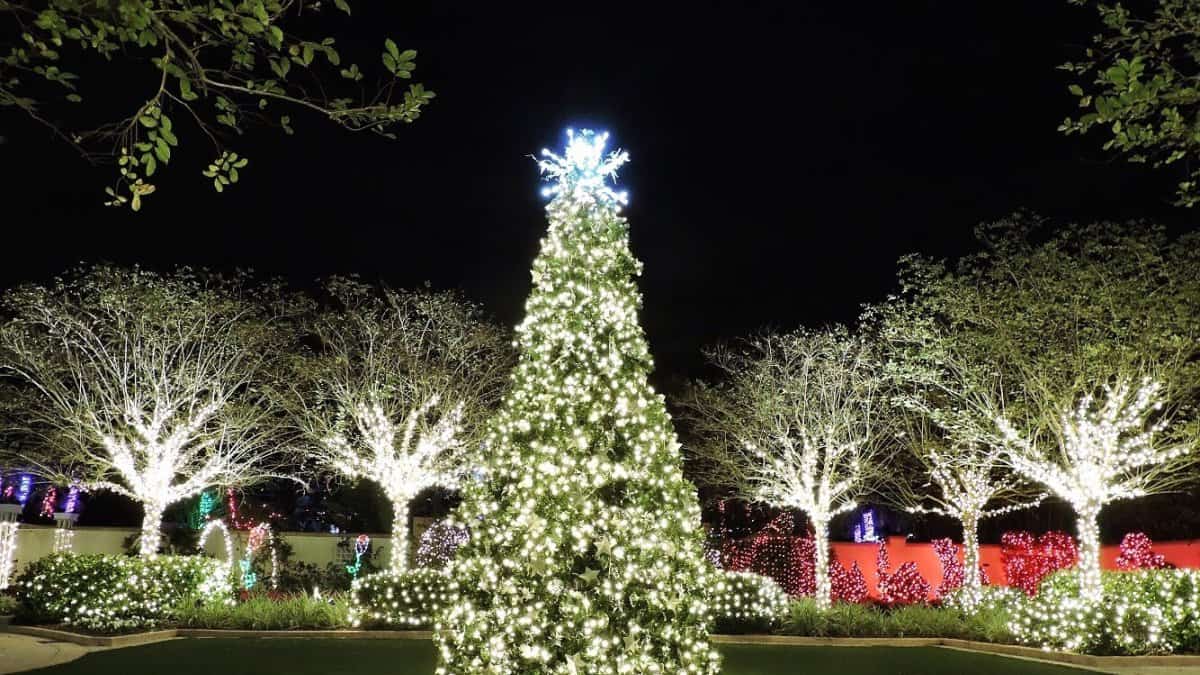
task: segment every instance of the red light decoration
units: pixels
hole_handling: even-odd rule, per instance
[[[749,571],[773,579],[791,596],[812,595],[815,591],[815,549],[812,537],[793,535],[794,521],[792,513],[783,512],[777,516],[758,532],[748,537],[737,539],[721,536],[721,566],[728,571],[739,572]]]
[[[920,574],[915,563],[911,561],[903,563],[895,572],[890,572],[890,563],[885,542],[880,542],[877,557],[877,568],[878,588],[880,602],[886,605],[899,605],[923,602],[929,597],[930,585]]]
[[[1125,535],[1119,546],[1120,553],[1115,562],[1119,570],[1164,569],[1171,567],[1163,555],[1154,553],[1152,549],[1153,545],[1151,539],[1145,534],[1141,532],[1133,532]]]
[[[1035,595],[1042,580],[1052,572],[1074,566],[1079,558],[1075,540],[1064,532],[1049,532],[1037,537],[1026,531],[1005,532],[1001,539],[1001,556],[1009,585],[1020,589],[1031,597]]]

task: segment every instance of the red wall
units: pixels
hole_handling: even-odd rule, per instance
[[[915,562],[920,573],[931,586],[931,595],[942,582],[941,566],[930,543],[908,543],[904,537],[889,537],[887,546],[891,572],[896,570],[901,564],[911,561]],[[876,596],[876,558],[879,544],[873,543],[832,542],[832,548],[839,562],[848,569],[855,560],[862,571],[871,595]],[[1189,541],[1154,542],[1152,551],[1163,555],[1169,563],[1179,568],[1200,568],[1200,539]],[[980,549],[981,563],[992,584],[1007,585],[999,545],[982,545]],[[1106,569],[1116,569],[1115,561],[1119,554],[1118,546],[1107,546],[1102,549],[1102,566]]]

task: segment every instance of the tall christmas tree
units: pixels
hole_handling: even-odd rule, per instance
[[[634,280],[642,268],[629,250],[627,221],[619,214],[626,197],[608,185],[629,155],[623,152],[605,153],[607,134],[569,133],[564,156],[545,151],[539,167],[554,186],[547,188],[549,229],[533,267],[533,289],[517,336],[521,353],[512,388],[495,420],[487,445],[486,475],[466,488],[458,519],[473,532],[451,570],[459,586],[458,598],[438,621],[439,675],[682,673],[711,675],[719,670],[719,658],[707,642],[709,615],[703,590],[708,571],[703,560],[699,510],[694,489],[682,476],[679,446],[663,400],[646,381],[653,364],[637,317],[641,299]]]

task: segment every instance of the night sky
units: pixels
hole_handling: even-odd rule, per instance
[[[768,326],[791,327],[854,319],[862,303],[881,299],[892,287],[896,258],[911,251],[951,256],[972,250],[972,227],[1023,208],[1065,220],[1148,218],[1176,225],[1191,222],[1192,214],[1167,205],[1176,176],[1126,164],[1101,151],[1102,138],[1064,138],[1055,128],[1075,104],[1056,65],[1078,52],[1096,27],[1094,12],[1053,0],[994,3],[952,1],[899,3],[693,2],[670,8],[647,2],[626,6],[616,3],[480,3],[358,2],[352,21],[331,13],[330,29],[346,52],[374,73],[384,37],[420,51],[416,79],[439,94],[424,116],[392,141],[345,131],[294,110],[295,138],[270,129],[229,145],[252,159],[236,189],[218,196],[199,175],[210,154],[194,127],[178,128],[184,146],[140,215],[100,206],[112,168],[90,168],[42,129],[8,111],[0,119],[5,227],[10,233],[0,285],[46,278],[79,261],[251,268],[305,285],[321,275],[356,272],[399,288],[423,283],[460,288],[509,325],[519,320],[537,244],[546,227],[532,153],[561,144],[564,126],[606,128],[633,157],[621,180],[633,198],[629,210],[635,254],[645,262],[643,317],[664,383],[697,371],[701,346]],[[91,102],[126,94],[132,107],[145,72],[115,68],[84,81],[82,93]]]

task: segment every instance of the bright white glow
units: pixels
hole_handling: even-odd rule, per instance
[[[356,427],[361,443],[354,444],[342,433],[331,434],[324,441],[324,449],[330,457],[332,466],[348,478],[364,478],[377,482],[393,505],[392,541],[390,546],[391,568],[396,572],[407,568],[408,550],[408,504],[424,489],[436,485],[452,488],[457,485],[458,477],[453,463],[446,460],[459,445],[458,435],[462,424],[463,406],[458,405],[430,424],[429,417],[440,401],[440,396],[434,395],[409,412],[401,427],[396,426],[378,403],[361,403],[351,411],[351,421]]]
[[[546,148],[541,151],[544,158],[537,163],[545,180],[556,182],[543,190],[543,195],[549,197],[567,196],[573,199],[585,197],[601,205],[617,208],[628,203],[627,191],[616,192],[607,184],[610,180],[615,183],[618,169],[630,159],[627,152],[620,150],[604,154],[609,134],[605,132],[598,133],[585,129],[576,134],[573,129],[567,129],[567,147],[562,157]]]
[[[225,569],[224,575],[228,577],[231,573],[234,556],[233,541],[228,528],[222,520],[210,520],[204,527],[201,532],[198,541],[197,547],[199,551],[203,552],[209,537],[215,531],[219,531],[222,536],[225,554],[224,558],[221,562]]]
[[[1184,457],[1189,450],[1186,445],[1155,447],[1154,438],[1166,425],[1164,419],[1151,423],[1150,418],[1162,407],[1160,383],[1146,379],[1136,386],[1126,379],[1104,387],[1100,401],[1091,395],[1083,396],[1074,410],[1063,411],[1061,421],[1062,451],[1047,452],[1024,437],[1004,417],[996,420],[1009,447],[1008,460],[1017,472],[1041,484],[1072,506],[1076,514],[1079,545],[1080,592],[1087,602],[1099,602],[1102,597],[1098,516],[1103,506],[1117,500],[1139,497],[1161,489],[1171,481],[1179,479],[1178,472],[1170,470],[1172,463]]]
[[[17,534],[19,523],[12,521],[2,521],[0,525],[0,590],[6,589],[10,583],[14,565],[14,561],[17,542]]]

